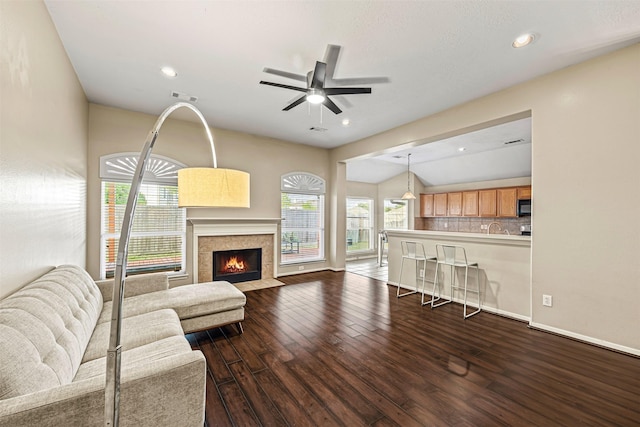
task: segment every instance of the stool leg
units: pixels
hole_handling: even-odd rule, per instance
[[[452,301],[452,297],[437,304],[433,304],[437,301],[441,299],[446,299],[442,295],[442,291],[440,290],[438,298],[435,298],[435,293],[436,283],[438,280],[438,268],[439,264],[436,264],[436,271],[434,281],[434,292],[432,296],[431,307],[433,308],[441,306],[449,303]],[[450,282],[450,287],[451,285],[451,280]],[[451,291],[452,293],[452,288]]]
[[[397,290],[396,294],[397,298],[417,293],[418,286],[416,281],[416,290],[407,292],[400,294],[400,288],[403,269],[405,258],[402,258],[400,276],[398,282]],[[416,265],[417,267],[417,263],[416,261]]]
[[[463,303],[464,309],[463,314],[463,318],[465,318],[467,317],[466,313],[467,303],[467,293],[468,273],[468,266],[465,266],[465,274],[464,293],[464,299]]]
[[[422,280],[422,292],[421,305],[423,306],[432,302],[434,296],[433,294],[431,300],[424,302],[425,288],[426,272],[427,260],[424,260],[424,270]]]
[[[432,310],[435,307],[434,304],[436,301],[440,300],[440,293],[439,291],[437,299],[436,297],[436,287],[439,283],[438,282],[438,275],[439,265],[440,265],[436,260],[436,265],[433,284],[433,288],[431,302],[431,306]]]
[[[476,264],[475,268],[476,272],[476,290],[470,290],[469,292],[477,293],[478,297],[478,308],[473,312],[468,315],[466,311],[467,301],[467,281],[465,277],[465,292],[464,309],[464,313],[463,315],[465,319],[470,317],[480,312],[481,310],[481,300],[479,284],[479,268]]]

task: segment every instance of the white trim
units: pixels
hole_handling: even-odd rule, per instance
[[[483,305],[482,307],[482,311],[502,316],[529,323],[530,321],[530,317],[492,307],[487,307]],[[454,296],[453,301],[460,304],[464,303],[463,299]],[[404,289],[413,290],[416,288],[412,287],[405,284],[399,286]],[[468,301],[466,305],[473,307],[477,307],[477,304]],[[387,285],[398,286],[397,282],[388,281]],[[425,295],[431,296],[431,293],[425,290]],[[421,293],[421,291],[418,292]]]
[[[280,274],[280,277],[289,276],[308,273],[315,272],[325,271],[329,269],[326,267],[322,267],[307,269],[305,266],[305,269],[288,272],[284,272]]]
[[[292,193],[316,195],[324,195],[326,192],[326,181],[322,178],[313,174],[305,172],[290,172],[292,173],[285,174],[281,176],[281,192],[288,193]]]
[[[100,162],[99,175],[101,180],[115,182],[130,183],[133,178],[140,154],[135,152],[121,152],[100,156]],[[152,183],[163,185],[172,185],[177,186],[177,171],[188,166],[168,157],[152,154],[146,166],[144,177],[144,184]]]
[[[530,322],[529,327],[571,338],[591,344],[626,353],[637,356],[640,356],[640,349],[631,348],[614,343],[580,334],[546,325],[534,322]]]

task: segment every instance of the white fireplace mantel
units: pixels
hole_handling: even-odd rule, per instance
[[[192,224],[193,230],[192,248],[193,270],[194,278],[197,278],[198,270],[198,239],[201,237],[222,236],[245,235],[273,235],[273,267],[274,265],[273,278],[277,277],[277,251],[275,250],[278,246],[277,232],[282,218],[188,218],[187,220]]]

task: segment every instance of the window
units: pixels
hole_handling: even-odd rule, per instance
[[[384,199],[384,229],[408,229],[408,203],[406,200]]]
[[[346,226],[347,252],[352,252],[373,250],[373,200],[362,198],[347,198],[346,205],[347,227]]]
[[[147,165],[144,181],[141,185],[131,232],[128,251],[127,268],[127,275],[147,272],[164,271],[183,272],[185,268],[186,230],[186,210],[178,207],[177,170],[185,166],[170,159],[153,155]],[[118,247],[124,213],[135,168],[137,164],[138,154],[121,153],[101,157],[100,174],[102,182],[100,257],[100,278],[114,277]]]
[[[324,260],[324,203],[325,181],[315,175],[303,173],[292,173],[283,176],[281,180],[281,214],[282,218],[281,233],[281,264]]]

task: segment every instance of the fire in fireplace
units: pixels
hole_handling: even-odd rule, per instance
[[[213,251],[213,280],[225,280],[234,283],[261,279],[262,261],[262,248],[254,248],[252,249],[217,251]]]

